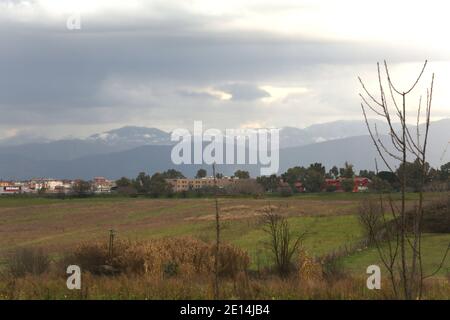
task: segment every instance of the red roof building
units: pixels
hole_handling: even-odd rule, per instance
[[[363,192],[368,190],[369,185],[371,181],[370,179],[363,177],[355,177],[353,178],[354,182],[354,186],[352,192]],[[342,184],[341,183],[343,179],[341,178],[337,178],[339,179],[326,179],[324,189],[326,189],[329,187],[334,187],[336,192],[343,192]]]

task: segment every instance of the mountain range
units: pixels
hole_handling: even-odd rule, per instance
[[[188,176],[193,176],[202,165],[173,165],[170,156],[174,141],[170,141],[170,133],[154,128],[130,126],[92,135],[84,139],[70,139],[24,143],[15,143],[14,138],[0,142],[0,179],[27,179],[35,177],[70,178],[90,179],[95,176],[103,176],[113,179],[123,176],[134,177],[139,171],[154,172],[174,168],[181,171]],[[363,121],[348,121],[344,120],[314,125],[303,129],[292,127],[282,128],[280,132],[280,173],[293,166],[299,165],[306,166],[313,162],[320,162],[329,168],[333,165],[342,166],[345,161],[352,163],[358,169],[374,169],[377,154]],[[450,140],[450,118],[431,123],[428,151],[428,159],[431,165],[435,167],[450,161],[450,151],[445,152]],[[237,169],[249,170],[252,176],[259,175],[259,165],[218,165],[218,171],[230,176]],[[387,126],[380,122],[376,122],[380,134],[387,133]]]

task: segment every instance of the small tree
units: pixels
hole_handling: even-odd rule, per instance
[[[151,177],[144,172],[140,172],[136,178],[134,182],[134,186],[139,193],[148,193],[150,190],[150,183]]]
[[[335,166],[333,166],[329,171],[330,178],[331,176],[333,179],[337,179],[339,176],[339,169]]]
[[[197,178],[203,178],[207,176],[207,171],[204,169],[199,169],[197,172],[196,176],[194,177]]]
[[[440,167],[439,175],[439,179],[442,181],[449,181],[450,179],[450,162],[448,162]]]
[[[422,98],[419,99],[418,106],[414,113],[416,125],[411,131],[409,124],[406,104],[407,99],[419,82],[427,65],[425,60],[422,70],[410,87],[404,90],[399,90],[392,81],[387,63],[384,61],[384,77],[377,63],[379,97],[370,93],[361,79],[359,78],[364,94],[359,94],[362,100],[361,107],[369,133],[378,154],[386,167],[400,181],[401,202],[399,207],[389,197],[388,206],[390,213],[386,218],[386,215],[383,196],[379,197],[380,214],[381,218],[376,221],[382,221],[384,230],[387,234],[384,238],[387,242],[384,246],[376,236],[373,237],[379,256],[387,270],[396,296],[408,299],[422,298],[423,282],[429,275],[424,275],[422,249],[422,237],[424,217],[423,198],[423,188],[426,177],[426,160],[434,80],[434,74],[432,75],[430,88],[426,92],[425,115],[422,111]],[[417,159],[421,169],[420,176],[417,182],[417,189],[419,193],[419,199],[414,209],[408,213],[406,208],[407,170],[396,170],[393,163],[406,167],[408,156]],[[388,139],[382,139],[376,125],[370,125],[367,114],[370,110],[388,125]],[[368,230],[375,230],[370,219],[365,219],[365,223]],[[399,131],[393,124],[397,120],[400,124]],[[421,131],[420,122],[424,117],[425,121]],[[388,221],[393,221],[395,228],[389,227],[392,223]],[[442,256],[445,260],[448,251]]]
[[[325,171],[323,170],[318,170],[318,168],[312,165],[306,170],[306,171],[305,175],[302,181],[301,181],[303,184],[307,192],[320,192],[325,182]]]
[[[234,175],[235,177],[241,179],[249,179],[250,177],[250,175],[248,171],[238,170],[234,173]]]
[[[155,173],[150,179],[149,184],[149,188],[148,192],[154,197],[159,197],[163,195],[170,195],[172,191],[172,189],[168,183],[166,181],[163,174],[159,173]]]
[[[394,190],[399,191],[400,189],[400,181],[398,177],[395,173],[388,171],[381,171],[376,174],[376,175],[378,178],[388,183]]]
[[[420,190],[422,178],[425,184],[430,168],[428,163],[421,164],[419,159],[417,159],[413,162],[406,162],[401,164],[397,170],[397,176],[405,176],[406,178],[405,184],[409,191],[419,192]]]
[[[392,191],[392,187],[390,183],[385,180],[382,179],[377,176],[375,176],[372,180],[369,186],[369,190],[373,192],[380,193],[387,193]]]
[[[124,177],[120,178],[120,179],[116,181],[116,186],[119,187],[128,187],[132,185],[132,181],[129,179],[125,177]]]
[[[215,177],[217,178],[215,179],[221,179],[225,176],[221,173],[216,173]]]
[[[346,192],[352,192],[354,188],[354,180],[351,178],[345,178],[347,179],[342,179],[341,182],[342,189]]]
[[[179,171],[174,169],[170,169],[162,173],[162,176],[167,179],[185,179],[186,177]]]
[[[364,177],[372,180],[376,175],[377,174],[373,171],[365,170],[360,170],[359,175],[360,177]]]
[[[90,182],[82,180],[78,180],[73,184],[72,189],[73,194],[74,194],[81,197],[81,196],[85,196],[91,193],[92,189],[92,186]]]
[[[293,269],[293,262],[294,254],[296,254],[306,236],[306,231],[295,236],[293,236],[286,218],[274,212],[272,206],[269,204],[268,208],[266,209],[263,217],[264,227],[264,231],[268,234],[270,238],[268,245],[275,263],[276,270],[281,277],[287,277]]]
[[[339,169],[340,173],[340,176],[343,178],[349,178],[347,179],[353,178],[355,174],[353,169],[353,165],[348,163],[349,162],[345,162],[344,167]]]

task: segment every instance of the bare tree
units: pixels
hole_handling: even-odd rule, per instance
[[[292,269],[292,259],[294,255],[298,250],[302,242],[306,236],[308,232],[303,232],[292,238],[292,236],[287,219],[275,212],[270,204],[266,210],[263,217],[264,227],[264,231],[270,235],[270,239],[268,245],[273,255],[277,271],[280,276],[284,277],[288,275]]]
[[[379,200],[379,218],[374,218],[373,209],[361,220],[371,235],[372,239],[376,246],[380,257],[389,274],[395,295],[406,299],[421,298],[423,289],[423,280],[429,276],[424,276],[421,245],[424,208],[423,207],[423,188],[427,172],[426,155],[429,132],[434,80],[434,74],[432,75],[430,87],[426,90],[426,100],[425,111],[422,110],[422,96],[420,97],[415,115],[415,126],[408,126],[407,99],[416,87],[422,77],[428,62],[426,60],[418,76],[410,87],[405,90],[398,89],[392,80],[387,63],[384,61],[384,75],[378,62],[377,64],[379,98],[366,89],[364,82],[358,77],[364,93],[359,94],[362,100],[361,107],[370,136],[382,161],[389,171],[396,175],[401,184],[401,201],[400,208],[389,196],[386,205],[381,194]],[[418,189],[419,199],[413,211],[406,211],[406,170],[396,170],[394,163],[405,169],[408,158],[414,158],[420,165],[422,169]],[[372,112],[387,123],[389,131],[387,141],[381,138],[376,125],[371,125],[368,116],[368,112]],[[381,240],[378,234],[381,229],[386,234]],[[395,129],[394,122],[400,122],[400,130]],[[420,119],[425,118],[422,131]],[[392,220],[395,226],[390,228]],[[384,227],[380,228],[380,222]]]

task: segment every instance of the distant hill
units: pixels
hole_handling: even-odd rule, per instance
[[[170,138],[170,134],[161,130],[156,128],[136,127],[130,126],[126,126],[121,128],[98,134],[94,134],[87,138],[87,141],[102,142],[112,146],[118,146],[133,145],[137,146],[146,145],[166,145],[171,144]]]
[[[193,176],[202,165],[186,165],[176,166],[171,163],[170,154],[172,147],[169,143],[169,134],[157,129],[129,127],[110,131],[104,134],[94,135],[84,140],[62,140],[49,143],[2,147],[0,149],[0,179],[26,179],[34,177],[79,178],[89,179],[95,176],[105,176],[111,178],[118,178],[122,176],[134,177],[140,171],[152,172],[161,171],[171,168],[175,168],[181,171],[186,175]],[[311,142],[312,136],[305,135],[305,129],[285,128],[281,140],[293,142],[298,137],[301,145],[285,147],[291,143],[285,143],[280,152],[280,172],[284,172],[287,168],[298,165],[306,166],[314,162],[320,162],[329,168],[333,165],[342,166],[346,160],[355,165],[356,169],[374,169],[377,153],[369,136],[363,135],[338,138],[322,142]],[[432,122],[430,133],[430,138],[428,150],[428,159],[432,166],[437,166],[450,161],[450,151],[444,152],[450,140],[450,119]],[[259,175],[259,165],[219,165],[217,170],[230,176],[237,169],[249,170],[253,176]],[[339,133],[345,135],[351,133],[340,129],[343,122],[338,122],[332,130],[333,124],[321,136],[329,138]],[[356,128],[365,123],[353,124],[355,132],[360,132]],[[313,130],[319,133],[317,125]],[[379,159],[378,164],[383,165]]]

